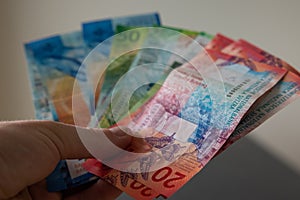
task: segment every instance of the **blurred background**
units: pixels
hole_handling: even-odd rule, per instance
[[[185,28],[193,30],[202,30],[214,34],[220,32],[235,39],[244,38],[290,63],[296,68],[300,69],[300,58],[299,54],[300,42],[300,28],[299,24],[300,14],[300,0],[254,0],[250,1],[242,0],[183,0],[179,1],[169,0],[129,0],[125,1],[109,0],[53,0],[49,1],[41,0],[0,0],[0,20],[1,24],[0,39],[0,56],[2,63],[0,77],[0,120],[34,119],[34,113],[23,47],[23,43],[54,34],[81,29],[81,22],[109,17],[138,14],[156,11],[160,13],[162,23],[166,25]],[[300,110],[300,101],[298,100],[273,117],[253,132],[210,163],[204,170],[172,197],[172,199],[180,199],[184,197],[211,199],[284,199],[300,199],[300,161],[299,157],[300,149],[300,132],[299,128]],[[119,199],[131,199],[127,196],[123,195]]]

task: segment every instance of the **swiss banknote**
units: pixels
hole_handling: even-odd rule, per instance
[[[76,31],[46,38],[30,42],[25,44],[25,48],[31,84],[36,116],[37,119],[44,119],[58,121],[71,124],[74,124],[72,108],[73,87],[75,79],[83,83],[87,82],[87,77],[94,72],[86,70],[79,70],[82,63],[93,47],[116,33],[116,28],[118,25],[141,26],[156,26],[161,24],[158,13],[150,13],[148,14],[120,17],[84,23],[82,31]],[[48,177],[48,186],[51,191],[63,190],[89,181],[92,175],[86,172],[81,166],[82,161],[69,160],[60,162],[53,174]],[[78,107],[82,108],[82,112],[86,111],[86,105],[91,113],[95,110],[93,103],[95,99],[91,91],[85,88],[74,95],[83,96],[83,98],[77,98],[83,100]],[[105,56],[109,56],[110,52],[110,45],[106,45],[100,53]]]
[[[117,163],[126,163],[126,170],[120,170],[109,167],[95,159],[62,161],[48,178],[48,191],[61,191],[87,183],[100,177],[137,199],[151,199],[161,196],[170,197],[205,166],[211,159],[226,149],[234,142],[246,135],[266,120],[300,96],[300,73],[286,62],[243,39],[236,41],[221,34],[212,35],[202,31],[194,31],[161,25],[158,13],[138,15],[114,18],[82,23],[82,30],[50,37],[27,43],[25,48],[37,119],[45,119],[75,124],[72,99],[78,97],[77,107],[76,112],[81,112],[83,116],[92,114],[92,118],[81,119],[92,127],[108,128],[116,125],[126,127],[134,134],[144,134],[145,140],[152,148],[147,154],[136,157],[124,156],[117,157]],[[106,70],[102,72],[99,63],[104,60],[111,61]],[[124,101],[127,97],[128,101],[127,110],[115,109],[124,107]],[[79,90],[73,90],[75,82],[80,84]],[[87,65],[83,64],[84,59],[92,61]],[[145,83],[142,87],[137,87],[141,81]],[[96,51],[96,57],[88,57]],[[111,39],[107,39],[116,34],[120,34]],[[135,93],[127,92],[135,88]],[[139,28],[144,26],[153,28]],[[97,77],[102,73],[102,78]]]
[[[194,175],[203,168],[206,164],[218,151],[222,146],[238,124],[242,117],[254,102],[262,95],[276,84],[285,74],[287,70],[277,69],[274,67],[260,63],[252,62],[248,66],[249,60],[238,60],[233,58],[233,56],[223,55],[213,52],[209,53],[216,61],[223,77],[222,84],[215,80],[215,74],[213,73],[206,79],[212,79],[215,95],[209,95],[207,84],[210,80],[203,81],[202,77],[196,77],[197,72],[193,65],[184,64],[171,72],[159,90],[146,104],[133,113],[131,117],[136,124],[128,123],[125,117],[124,122],[119,122],[120,125],[129,127],[133,130],[145,127],[160,127],[161,119],[165,118],[170,119],[161,130],[157,137],[154,136],[149,142],[153,147],[166,141],[173,145],[172,147],[167,147],[174,149],[172,157],[177,157],[176,161],[168,166],[152,172],[142,173],[126,173],[113,169],[102,178],[109,180],[115,177],[113,184],[126,191],[126,188],[131,186],[122,178],[133,179],[133,183],[139,185],[144,185],[145,187],[140,186],[140,193],[137,189],[135,198],[140,199],[151,198],[158,193],[168,198]],[[172,136],[173,140],[186,141],[192,143],[192,147],[188,146],[190,152],[178,157],[180,149],[184,149],[187,144],[177,143],[171,140],[167,140],[164,138]],[[101,168],[96,170],[94,161],[89,160],[85,165],[91,172],[100,176]],[[181,118],[183,126],[174,136],[174,123],[179,124]],[[201,54],[190,61],[201,66],[202,62]],[[174,95],[183,101],[178,103],[172,99]],[[220,91],[221,87],[225,82],[225,92]],[[150,109],[157,109],[154,116]],[[144,189],[149,187],[153,193],[148,189],[146,195]],[[162,179],[158,179],[163,174],[168,174]],[[150,162],[148,168],[156,164]],[[149,124],[145,124],[145,119],[153,119],[147,120]],[[225,113],[220,111],[228,109]],[[162,132],[165,137],[160,137]],[[181,86],[181,90],[177,89]]]
[[[144,196],[147,196],[153,198],[155,195],[160,194],[164,196],[169,196],[161,191],[165,189],[160,185],[155,188],[156,186],[151,185],[148,180],[143,183],[142,174],[140,179],[138,179],[138,175],[128,174],[112,170],[116,172],[106,175],[105,179],[106,179],[117,186],[121,189],[138,198],[148,198]],[[242,63],[249,66],[252,69],[258,70],[260,65],[265,65],[263,64],[267,62],[258,63],[254,60],[244,59],[247,57],[237,57],[224,54],[217,52],[230,44],[234,41],[221,35],[217,35],[211,43],[207,45],[207,49],[213,49],[216,51],[211,54],[212,57],[216,56],[228,60],[227,64],[234,63]],[[294,96],[289,100],[291,101],[299,96],[299,83],[292,83],[289,90],[291,91],[291,96]],[[220,149],[222,150],[230,144],[231,144],[230,140],[233,138],[237,139],[236,135],[240,132],[238,126],[233,135],[229,140],[221,149],[220,145],[217,150]],[[256,127],[266,119],[257,119],[258,123],[252,125],[252,129]],[[274,64],[274,66],[269,66],[271,71],[275,71],[278,66]],[[97,162],[89,160],[86,164],[87,168],[92,166],[91,162]],[[278,81],[285,75],[286,71],[281,74],[274,84]],[[100,172],[96,171],[102,169],[93,168],[91,171],[96,174]],[[247,115],[242,120],[241,124],[247,122]],[[272,111],[274,112],[268,114],[268,118],[269,117],[277,111]],[[256,103],[248,113],[256,107],[257,103]],[[247,130],[243,130],[243,135],[247,134]],[[217,44],[217,41],[221,42],[221,44]],[[288,72],[287,75],[288,77],[291,72]],[[293,80],[297,79],[296,75]],[[276,87],[280,84],[281,80]],[[225,38],[228,41],[224,41]],[[262,94],[266,92],[266,89]],[[285,107],[282,104],[281,107]],[[169,171],[166,168],[165,171]],[[116,177],[113,180],[112,177]],[[192,115],[191,112],[188,114]],[[216,43],[215,45],[212,43]],[[267,63],[270,64],[270,62]]]

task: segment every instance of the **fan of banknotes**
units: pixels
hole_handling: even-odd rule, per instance
[[[26,43],[25,48],[34,103],[37,119],[57,121],[81,126],[97,128],[125,127],[124,131],[134,137],[140,137],[152,148],[146,153],[132,156],[133,150],[125,151],[110,162],[102,159],[92,149],[91,153],[96,159],[62,160],[47,180],[48,191],[65,191],[91,182],[100,178],[120,189],[136,199],[153,199],[161,196],[167,198],[171,196],[203,168],[208,162],[227,148],[233,143],[253,130],[266,120],[300,96],[300,73],[286,62],[243,39],[233,40],[221,34],[214,35],[201,31],[194,31],[173,27],[163,26],[157,13],[139,15],[128,16],[83,23],[82,30],[49,37]],[[88,148],[90,144],[82,138],[83,142]]]

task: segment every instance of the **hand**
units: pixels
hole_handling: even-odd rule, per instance
[[[81,142],[77,134],[76,128],[73,126],[55,122],[47,121],[16,121],[14,122],[0,122],[0,199],[25,199],[23,200],[38,199],[50,200],[62,199],[62,194],[58,192],[56,193],[51,193],[46,190],[46,184],[45,179],[54,169],[59,161],[63,159],[78,159],[92,157]],[[65,198],[67,200],[114,199],[120,195],[121,191],[100,179],[98,182],[87,189],[78,193],[72,195]],[[107,129],[103,130],[107,137],[115,144],[124,149],[128,147],[132,141],[132,137],[116,129]],[[83,131],[95,131],[95,129],[86,129],[82,128]]]

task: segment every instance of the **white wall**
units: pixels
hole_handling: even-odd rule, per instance
[[[205,1],[197,0],[133,0],[121,1],[111,0],[107,1],[85,0],[24,0],[20,1],[14,0],[0,0],[0,45],[0,56],[2,63],[0,77],[0,120],[30,119],[34,117],[26,65],[23,50],[23,42],[57,33],[80,29],[80,22],[96,19],[155,11],[160,12],[163,24],[199,30],[204,30],[214,34],[220,32],[234,38],[244,38],[281,57],[299,69],[300,63],[299,51],[300,47],[300,28],[299,24],[300,14],[300,1],[294,0],[281,1],[277,0],[209,0]],[[259,128],[250,136],[288,164],[300,172],[300,132],[298,126],[300,115],[300,101],[297,101]]]

